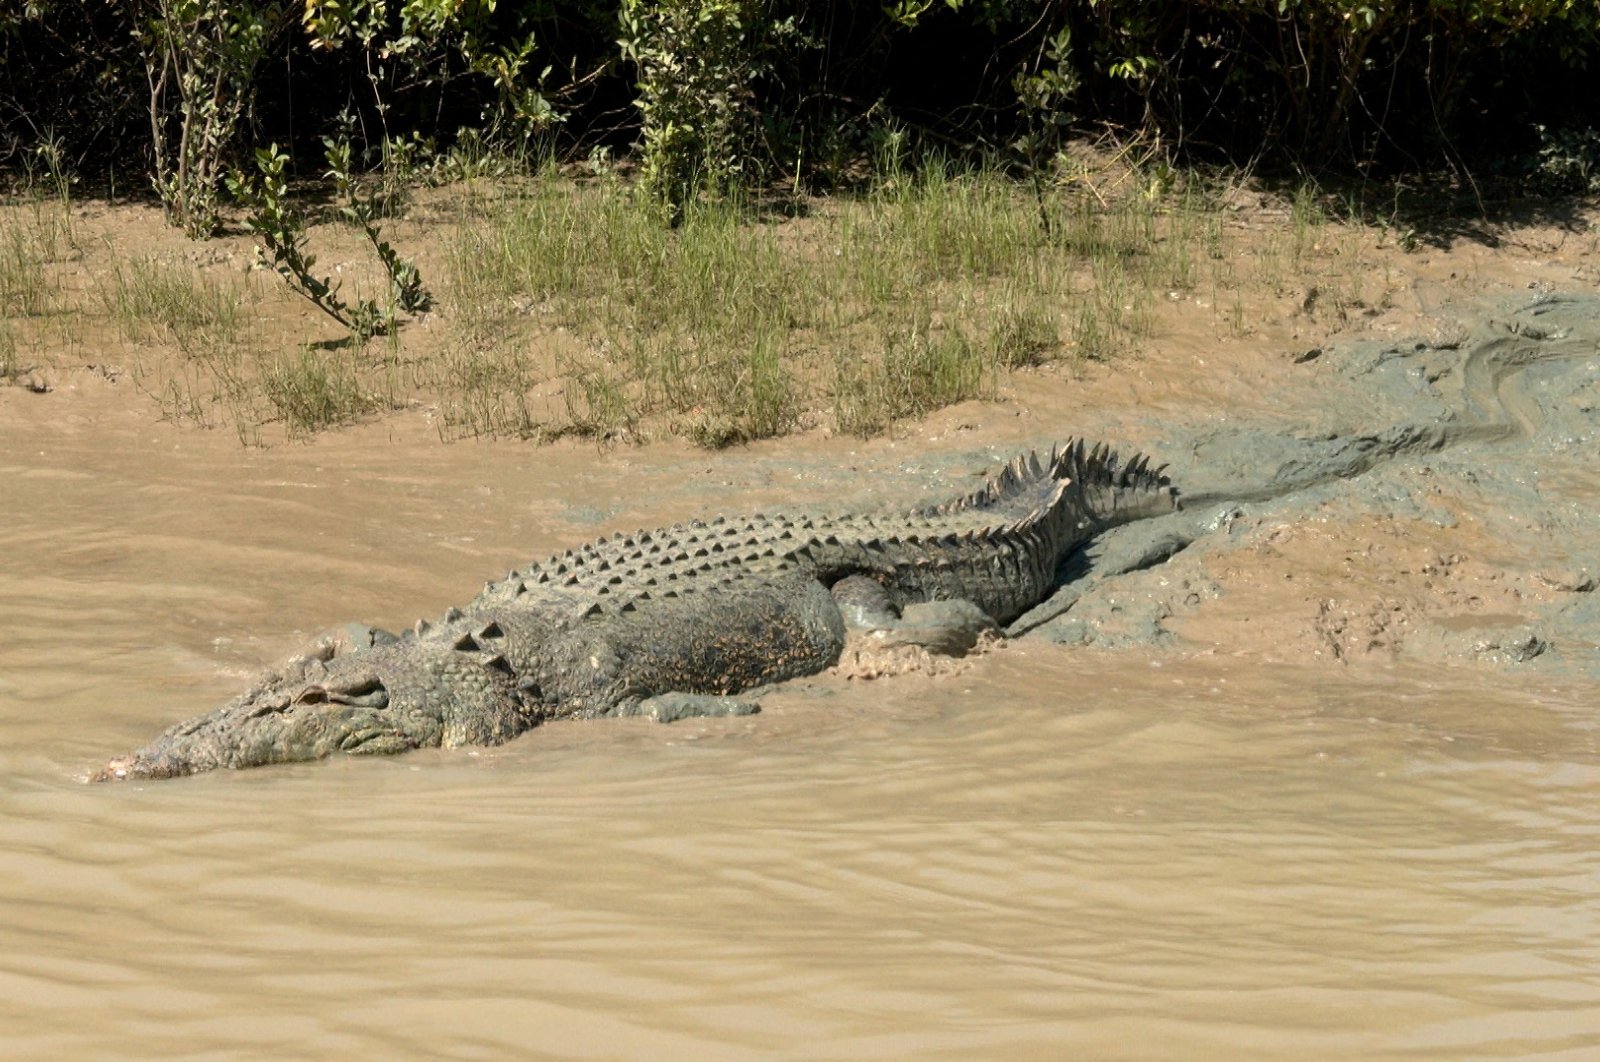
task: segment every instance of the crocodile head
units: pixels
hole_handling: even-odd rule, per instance
[[[89,781],[170,778],[221,768],[231,769],[322,758],[336,754],[393,754],[421,747],[501,743],[530,726],[509,665],[499,655],[443,642],[410,640],[351,650],[324,642],[268,671],[250,690],[216,711],[171,727],[144,748],[111,761]]]

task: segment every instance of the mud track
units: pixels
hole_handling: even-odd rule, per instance
[[[1179,644],[1214,651],[1326,656],[1342,662],[1365,656],[1437,661],[1462,659],[1600,677],[1600,607],[1593,593],[1600,568],[1600,493],[1595,466],[1600,417],[1600,298],[1549,294],[1463,310],[1457,340],[1339,343],[1303,356],[1303,386],[1276,395],[1282,413],[1311,427],[1290,435],[1244,421],[1224,428],[1172,425],[1152,449],[1167,460],[1184,493],[1183,512],[1108,532],[1067,563],[1058,594],[1011,625],[1010,634],[1119,647]],[[1366,421],[1366,430],[1337,429]]]

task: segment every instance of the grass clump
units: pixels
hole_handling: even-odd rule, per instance
[[[525,196],[494,204],[486,218],[469,220],[460,227],[449,257],[450,292],[468,339],[484,347],[503,347],[505,334],[535,321],[574,332],[584,352],[571,373],[567,404],[575,428],[609,435],[660,413],[712,446],[780,433],[792,423],[794,404],[784,363],[785,336],[807,310],[770,226],[758,222],[749,208],[737,203],[689,204],[678,229],[664,227],[656,213],[618,187],[578,188],[541,180]],[[475,389],[499,384],[492,372],[471,382]]]
[[[1061,345],[1059,330],[1041,299],[1036,298],[1005,301],[991,314],[987,345],[998,367],[1009,370],[1036,367],[1045,364],[1060,353]]]
[[[946,405],[991,394],[993,378],[989,359],[958,329],[919,331],[903,336],[886,336],[882,356],[865,360],[842,357],[835,364],[833,415],[840,430],[867,436],[886,430],[896,421],[925,414]]]
[[[8,322],[0,321],[0,381],[12,380],[21,374],[23,370],[18,355],[16,337],[13,329]]]
[[[3,209],[0,213],[0,316],[37,317],[49,312],[58,286],[51,273],[51,266],[68,260],[78,254],[68,208],[36,201],[23,208]]]
[[[683,432],[699,445],[716,448],[782,434],[791,428],[798,416],[797,401],[792,380],[785,366],[783,337],[774,332],[758,339],[745,356],[714,367],[706,378],[707,385],[699,396],[699,405],[682,425]]]
[[[569,330],[585,351],[565,390],[573,425],[579,430],[611,435],[658,415],[703,445],[716,446],[782,433],[806,418],[804,394],[826,393],[841,429],[869,433],[948,403],[993,393],[997,372],[1044,363],[1064,351],[1046,304],[1080,266],[1075,256],[1044,239],[1032,203],[998,173],[957,174],[938,162],[913,172],[897,167],[863,199],[838,201],[801,225],[767,216],[736,200],[687,203],[680,226],[671,229],[614,181],[579,188],[546,178],[460,222],[450,253],[450,299],[466,331],[484,345],[500,345],[509,331]],[[993,287],[995,298],[973,297]]]
[[[264,396],[292,437],[307,435],[328,427],[350,422],[380,407],[381,402],[363,389],[348,359],[303,346],[295,352],[281,355],[265,367],[261,379]]]
[[[850,283],[862,294],[898,294],[927,285],[1025,272],[1045,240],[1032,209],[1009,181],[995,173],[956,174],[945,164],[935,160],[912,174],[893,173],[884,178],[857,208],[843,211],[840,217],[843,255]]]
[[[452,344],[437,358],[438,389],[448,396],[441,406],[441,431],[460,436],[482,436],[505,435],[522,438],[543,437],[550,428],[536,413],[527,396],[545,381],[525,349],[520,347],[469,342]]]
[[[224,283],[181,266],[169,266],[148,258],[117,258],[92,284],[92,295],[123,339],[138,346],[174,345],[183,357],[175,362],[162,360],[148,369],[136,362],[135,380],[155,397],[170,419],[212,427],[225,410],[241,426],[258,420],[253,411],[262,398],[259,376],[253,369],[250,346],[241,340],[241,304],[247,301],[245,285]]]
[[[574,372],[570,384],[565,391],[567,407],[573,429],[581,433],[606,438],[635,435],[637,431],[637,410],[640,404],[630,393],[621,377],[602,368],[589,368]]]
[[[107,274],[97,280],[96,293],[103,310],[112,317],[122,335],[135,343],[169,336],[187,353],[203,343],[216,344],[234,341],[238,336],[241,290],[202,276],[196,276],[192,269],[166,266],[148,259],[116,260]]]

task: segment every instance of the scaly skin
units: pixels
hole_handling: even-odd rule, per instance
[[[1164,475],[1141,458],[1123,464],[1105,447],[1090,449],[1079,441],[1048,457],[1020,457],[978,491],[943,505],[894,514],[811,517],[779,514],[701,523],[604,539],[492,581],[470,604],[399,638],[355,625],[267,671],[252,688],[215,712],[172,727],[144,748],[109,763],[90,779],[167,778],[208,770],[317,759],[337,753],[388,754],[421,747],[499,744],[548,718],[650,713],[660,718],[752,711],[754,705],[728,696],[753,687],[821,671],[838,661],[847,626],[836,597],[859,601],[861,586],[889,614],[918,601],[965,600],[1003,624],[1047,596],[1062,557],[1112,525],[1173,511],[1177,496]]]

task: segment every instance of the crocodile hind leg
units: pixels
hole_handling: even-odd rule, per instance
[[[649,718],[657,722],[668,723],[695,717],[721,717],[754,715],[760,711],[760,702],[750,698],[725,695],[672,692],[645,698],[637,702],[620,706],[617,712],[618,716],[637,716]]]
[[[885,587],[878,581],[866,575],[854,574],[840,579],[830,588],[830,592],[844,619],[847,629],[853,631],[891,629],[899,623],[900,612]]]
[[[870,640],[873,646],[881,648],[917,647],[938,655],[958,657],[970,652],[985,633],[999,630],[998,624],[978,606],[965,599],[914,602],[898,609],[882,584],[865,575],[849,575],[834,584],[831,593],[852,636]]]

